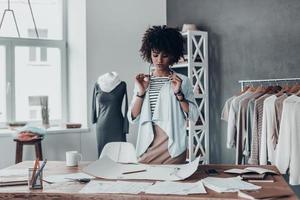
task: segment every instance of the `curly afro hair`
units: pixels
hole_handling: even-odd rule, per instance
[[[159,52],[163,52],[171,56],[171,61],[170,65],[177,63],[180,58],[183,57],[183,50],[184,52],[183,45],[183,38],[181,34],[177,29],[168,27],[164,25],[162,26],[151,26],[153,27],[147,29],[142,39],[142,45],[140,49],[141,57],[147,62],[152,63],[151,55],[151,51],[154,50]]]

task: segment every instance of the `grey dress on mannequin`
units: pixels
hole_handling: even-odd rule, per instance
[[[105,144],[111,142],[126,141],[126,133],[128,133],[128,126],[129,128],[128,120],[126,115],[128,108],[128,102],[126,84],[124,81],[121,81],[114,89],[109,92],[105,92],[100,88],[97,82],[94,87],[92,109],[92,122],[96,124],[96,133],[97,139],[98,157],[99,157]],[[125,103],[124,108],[125,106],[124,116],[122,113],[122,103],[125,96]]]

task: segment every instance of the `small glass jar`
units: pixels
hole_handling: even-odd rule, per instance
[[[36,169],[32,168],[28,168],[28,185],[29,189],[42,189],[43,187],[43,171],[39,171],[39,168]]]

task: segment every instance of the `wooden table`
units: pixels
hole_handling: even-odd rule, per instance
[[[191,195],[186,196],[174,195],[162,195],[140,194],[136,195],[130,194],[80,194],[79,191],[85,186],[83,184],[72,182],[67,182],[63,183],[50,184],[44,183],[44,190],[29,190],[27,186],[18,186],[0,187],[0,200],[5,199],[31,199],[36,200],[59,199],[70,200],[83,199],[81,200],[90,199],[102,199],[108,200],[112,199],[125,200],[131,199],[138,200],[150,200],[154,199],[167,200],[181,200],[186,199],[190,200],[203,199],[238,199],[237,193],[217,193],[207,188],[207,194]],[[197,171],[189,178],[185,182],[194,182],[209,176],[204,172],[209,169],[215,169],[220,173],[217,177],[231,177],[231,175],[222,173],[224,170],[234,168],[241,168],[248,167],[245,165],[238,166],[234,165],[200,165]],[[65,162],[59,161],[48,161],[44,171],[44,176],[58,174],[79,172],[82,167],[86,166],[89,162],[82,162],[79,167],[66,167]],[[263,187],[277,188],[284,188],[285,190],[292,191],[281,175],[273,175],[274,183],[254,183]],[[25,161],[9,167],[11,169],[26,169],[33,166],[33,161]],[[278,172],[277,168],[273,166],[262,166],[276,171]],[[297,198],[295,194],[286,199],[297,199]]]

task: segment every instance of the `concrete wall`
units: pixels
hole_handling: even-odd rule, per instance
[[[227,98],[239,92],[240,86],[237,81],[243,79],[262,79],[275,78],[300,77],[300,16],[300,1],[296,0],[287,0],[285,1],[277,0],[191,0],[187,1],[181,0],[167,0],[167,24],[171,26],[176,26],[180,27],[185,23],[193,23],[197,25],[199,29],[208,31],[209,43],[209,66],[210,96],[210,126],[211,162],[216,163],[234,163],[235,159],[234,154],[235,151],[226,149],[226,132],[227,124],[221,122],[220,117],[222,107]]]

